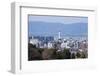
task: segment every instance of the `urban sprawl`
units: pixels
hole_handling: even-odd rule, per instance
[[[29,36],[28,45],[28,60],[43,60],[58,59],[74,59],[83,58],[87,58],[88,56],[87,51],[88,53],[88,41],[87,36],[85,37],[76,38],[72,37],[61,37],[61,32],[58,32],[58,36],[56,38],[52,36]]]

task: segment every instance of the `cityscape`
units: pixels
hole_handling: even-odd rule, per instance
[[[88,22],[87,16],[86,18],[82,17],[81,18],[79,17],[66,17],[68,18],[62,17],[64,18],[60,17],[55,18],[53,15],[53,17],[49,16],[50,17],[46,16],[29,16],[29,28],[28,45],[28,59],[29,61],[36,60],[47,60],[64,59],[83,59],[88,58],[88,37],[87,32],[88,34],[87,30]],[[57,20],[53,21],[55,20],[53,19],[59,19]],[[47,24],[48,22],[48,26]]]

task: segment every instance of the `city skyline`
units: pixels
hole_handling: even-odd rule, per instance
[[[66,59],[77,59],[82,58],[80,59],[87,58],[88,58],[88,18],[86,17],[68,17],[52,16],[37,16],[29,15],[28,20],[28,37],[29,35],[28,40],[28,59],[29,61],[36,60],[43,60]]]

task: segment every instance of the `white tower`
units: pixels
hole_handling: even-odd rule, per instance
[[[58,33],[58,37],[60,40],[61,36],[61,32]]]

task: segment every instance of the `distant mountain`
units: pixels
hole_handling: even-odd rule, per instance
[[[70,24],[56,23],[42,22],[37,22],[39,21],[35,22],[37,21],[33,22],[34,21],[30,22],[29,23],[29,29],[28,27],[29,31],[29,34],[36,35],[49,35],[53,36],[57,35],[59,31],[60,31],[62,35],[87,35],[88,33],[88,23],[76,23]]]

